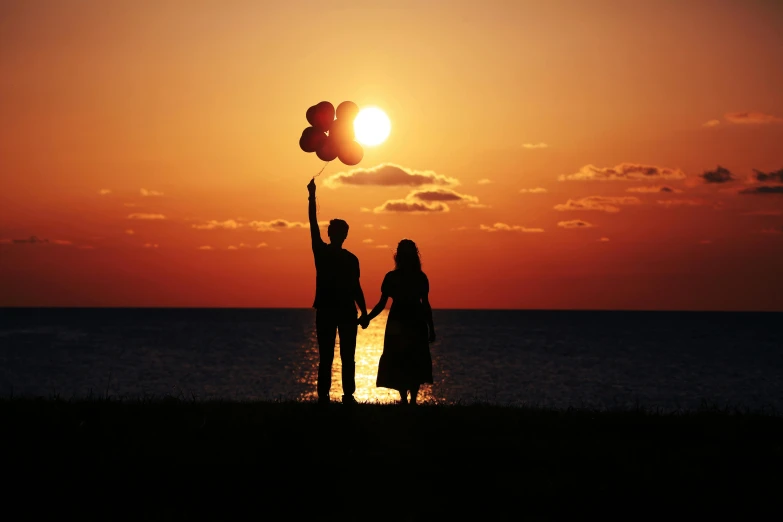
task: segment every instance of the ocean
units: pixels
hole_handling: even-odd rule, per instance
[[[421,402],[454,403],[483,402],[563,408],[571,407],[622,408],[639,406],[667,410],[695,410],[704,405],[783,410],[783,313],[435,310],[434,317],[438,339],[431,347],[435,384],[422,386]],[[189,399],[278,400],[314,400],[318,358],[313,309],[13,309],[0,309],[0,396],[58,397],[151,397],[172,396]],[[386,402],[398,399],[397,391],[374,387],[386,319],[386,311],[365,330],[359,329],[356,354],[356,400]],[[334,365],[331,395],[337,401],[341,396],[339,343]]]

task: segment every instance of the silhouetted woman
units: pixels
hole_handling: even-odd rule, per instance
[[[382,283],[380,300],[368,316],[368,320],[375,318],[385,307],[389,297],[393,300],[386,327],[383,353],[380,359],[376,386],[399,390],[402,404],[408,404],[408,391],[411,397],[410,403],[416,405],[420,384],[433,382],[431,357],[428,343],[435,341],[435,335],[432,311],[428,298],[429,288],[428,278],[422,270],[419,252],[415,243],[407,238],[399,242],[394,258],[395,269],[387,273]]]

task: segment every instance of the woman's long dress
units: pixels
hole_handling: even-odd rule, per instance
[[[429,293],[429,284],[426,275],[422,271],[410,272],[395,270],[387,273],[382,284],[382,293],[391,297],[393,301],[388,317],[384,339],[384,348],[380,360],[376,386],[400,390],[409,390],[423,383],[433,383],[432,363],[428,339],[428,323],[424,306],[420,300]]]

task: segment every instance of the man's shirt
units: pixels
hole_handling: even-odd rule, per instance
[[[356,315],[355,297],[359,284],[360,271],[358,258],[347,250],[324,242],[319,237],[313,239],[313,251],[316,269],[316,293],[313,307],[317,309],[330,309],[336,312]]]

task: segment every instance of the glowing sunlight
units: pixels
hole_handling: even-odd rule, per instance
[[[388,308],[375,318],[366,330],[359,328],[355,356],[356,369],[355,374],[356,389],[354,396],[358,402],[399,402],[399,393],[395,390],[384,388],[377,388],[375,384],[378,371],[378,365],[383,349],[384,335],[388,313]],[[304,358],[312,363],[308,368],[304,379],[309,386],[308,391],[301,395],[300,399],[311,400],[316,400],[318,348],[314,326],[311,338],[305,349],[308,355]],[[332,383],[330,393],[331,400],[337,402],[341,401],[343,393],[341,378],[342,362],[339,356],[339,336],[335,348],[335,356],[332,368]],[[419,392],[419,403],[426,402],[432,398],[430,385],[423,384]]]
[[[354,127],[356,140],[363,145],[370,146],[378,145],[384,142],[390,134],[391,124],[389,119],[385,112],[376,107],[369,107],[361,110],[354,121]]]

